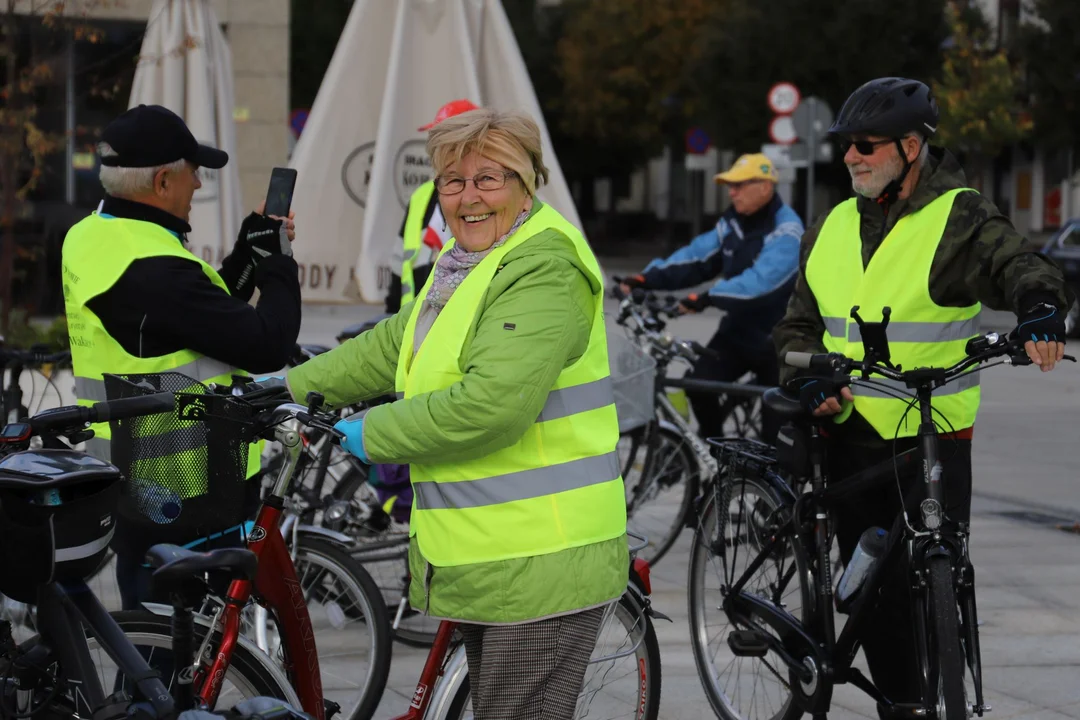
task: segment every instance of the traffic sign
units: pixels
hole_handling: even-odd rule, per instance
[[[788,82],[781,82],[772,86],[769,91],[767,97],[768,105],[773,112],[782,115],[790,114],[799,106],[801,97],[799,91],[796,86]]]
[[[782,166],[801,169],[809,167],[809,146],[804,142],[800,141],[788,145],[774,144],[763,144],[761,152],[771,159],[778,168]],[[820,143],[817,148],[816,159],[817,163],[827,163],[833,160],[833,149],[831,143]]]
[[[769,134],[774,143],[785,145],[794,143],[798,138],[790,115],[779,115],[774,117],[769,126]]]
[[[685,137],[686,148],[686,152],[690,154],[702,154],[706,152],[711,145],[711,139],[704,129],[699,127],[694,127],[687,130]]]
[[[801,140],[808,140],[812,137],[817,138],[823,138],[826,132],[833,122],[834,117],[831,109],[825,101],[815,96],[812,96],[800,103],[792,115],[792,119],[796,133]]]

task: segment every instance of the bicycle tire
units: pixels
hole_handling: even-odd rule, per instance
[[[374,639],[370,669],[360,701],[351,713],[347,714],[342,708],[341,720],[356,720],[372,717],[385,691],[391,663],[392,643],[389,618],[378,586],[360,563],[340,548],[328,542],[307,536],[301,536],[298,541],[295,561],[300,564],[303,554],[316,555],[337,566],[357,585],[364,597],[364,602],[369,612],[368,624]]]
[[[296,694],[292,687],[281,685],[270,668],[273,661],[261,652],[253,652],[237,642],[234,647],[226,677],[233,673],[239,675],[249,687],[253,689],[256,695],[288,699],[292,702],[298,702]],[[125,635],[160,636],[163,640],[163,647],[171,647],[172,637],[171,618],[140,610],[120,611],[110,613]],[[206,626],[196,622],[194,626],[194,647],[198,648],[206,633]],[[220,646],[221,638],[221,631],[215,631],[212,641],[214,646]],[[168,687],[169,679],[163,678]]]
[[[930,620],[933,631],[933,653],[930,658],[930,675],[937,690],[937,717],[941,720],[964,720],[968,717],[964,683],[964,659],[959,632],[959,620],[954,578],[950,558],[942,556],[936,556],[929,559],[929,602]]]
[[[671,448],[672,456],[678,458],[680,478],[665,486],[670,488],[680,484],[683,488],[683,493],[673,522],[664,535],[654,544],[653,533],[641,532],[649,538],[649,545],[638,554],[654,567],[673,546],[686,526],[686,521],[699,486],[699,475],[698,461],[680,431],[658,424],[646,431],[646,437],[649,444],[645,449],[646,454],[642,471],[642,476],[646,472],[652,474],[657,462],[663,462],[663,458],[656,458],[663,443],[668,443],[667,447]],[[632,449],[635,454],[623,468],[624,482],[639,449],[636,440],[632,440]],[[633,509],[629,508],[628,525],[635,530],[631,515],[641,507]],[[634,431],[621,435],[620,439],[633,436]],[[665,463],[660,469],[670,467]],[[646,481],[643,476],[639,483]]]
[[[636,702],[632,704],[635,709],[634,720],[657,720],[659,713],[662,678],[660,649],[654,626],[650,617],[642,611],[627,592],[620,599],[615,615],[629,632],[633,627],[625,625],[628,617],[633,624],[639,616],[645,620],[645,628],[643,640],[637,651],[639,675],[644,675],[638,685],[640,692]],[[445,716],[445,720],[462,720],[471,697],[469,677],[467,673],[457,690]],[[579,715],[575,712],[575,719]]]
[[[774,510],[783,507],[784,503],[767,483],[751,476],[740,476],[722,481],[718,480],[717,493],[712,494],[702,508],[689,559],[688,606],[691,641],[696,669],[706,696],[716,716],[725,720],[744,720],[743,714],[733,709],[723,695],[713,671],[713,660],[708,656],[709,644],[706,622],[707,607],[716,607],[717,603],[705,597],[704,579],[708,561],[712,554],[712,540],[718,513],[713,510],[718,497],[727,499],[730,508],[731,493],[724,486],[750,487],[771,504]],[[813,596],[809,589],[813,587],[809,574],[809,565],[799,552],[792,549],[791,555],[794,561],[794,571],[799,587],[799,598],[802,604],[801,619],[805,622],[813,610]],[[770,720],[795,720],[803,716],[789,688],[786,700],[774,704],[782,706]],[[790,684],[793,679],[790,672],[781,678],[780,685]],[[786,666],[774,655],[774,664],[782,669]],[[731,622],[730,629],[748,629]],[[754,557],[748,550],[748,562]],[[742,573],[733,570],[733,575],[737,577]],[[755,680],[754,690],[759,686]]]

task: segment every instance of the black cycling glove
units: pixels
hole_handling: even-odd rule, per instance
[[[793,389],[797,390],[801,404],[811,413],[816,410],[831,397],[836,398],[838,403],[842,402],[840,391],[842,386],[832,381],[820,378],[805,377],[793,379],[790,384]]]
[[[252,212],[243,220],[233,254],[242,254],[248,258],[247,263],[240,275],[236,289],[238,295],[242,294],[250,284],[254,283],[254,270],[262,260],[272,255],[285,255],[291,257],[293,253],[284,222],[280,220]]]
[[[691,311],[699,312],[711,306],[707,294],[699,294],[695,293],[687,296],[679,301],[679,304]]]
[[[1015,338],[1023,342],[1031,341],[1036,342],[1064,342],[1066,337],[1065,326],[1065,315],[1052,305],[1044,302],[1038,302],[1031,306],[1019,316],[1017,326],[1013,333]]]

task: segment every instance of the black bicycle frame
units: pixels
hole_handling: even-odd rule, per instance
[[[968,663],[974,680],[977,708],[983,707],[982,681],[972,567],[967,554],[967,524],[959,524],[954,531],[931,527],[928,532],[911,532],[901,512],[894,520],[885,554],[874,566],[850,608],[848,619],[838,639],[834,631],[833,594],[827,510],[830,500],[858,492],[893,476],[898,464],[910,464],[919,453],[923,461],[923,487],[913,486],[913,494],[924,488],[926,497],[919,506],[924,518],[944,520],[944,497],[938,451],[938,437],[930,413],[930,384],[918,389],[922,419],[919,431],[920,446],[863,471],[827,490],[824,473],[824,440],[815,425],[810,428],[811,492],[804,496],[807,512],[786,522],[773,533],[723,599],[723,612],[748,627],[760,621],[776,632],[776,637],[764,636],[770,648],[780,656],[798,681],[791,685],[797,704],[808,713],[828,712],[834,684],[852,683],[884,706],[893,706],[857,668],[852,667],[862,634],[883,583],[897,562],[904,562],[910,571],[917,650],[921,667],[924,707],[934,706],[932,679],[928,675],[931,651],[928,645],[926,586],[929,560],[937,556],[949,557],[956,579]],[[743,591],[746,582],[789,540],[803,557],[817,556],[817,572],[810,572],[816,586],[811,591],[814,608],[811,622],[806,624],[772,602]],[[800,506],[786,486],[779,496],[794,513]],[[801,521],[803,516],[812,517],[812,541]],[[928,501],[936,502],[938,515]],[[777,477],[775,485],[786,485]]]
[[[61,668],[64,676],[93,712],[105,704],[106,696],[91,658],[86,638],[87,631],[94,637],[128,680],[138,689],[139,699],[151,704],[155,717],[164,719],[176,716],[176,706],[166,686],[93,593],[84,582],[62,584],[54,583],[41,587],[38,592],[37,623],[41,639]]]
[[[0,399],[0,408],[3,412],[2,422],[5,424],[9,422],[16,422],[21,418],[22,392],[20,382],[25,365],[20,361],[13,361],[4,367],[0,367],[0,373],[6,370],[10,373],[8,386],[4,388]]]

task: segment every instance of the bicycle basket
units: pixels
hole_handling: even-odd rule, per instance
[[[655,400],[654,390],[656,362],[643,348],[627,337],[618,333],[611,333],[609,337],[609,361],[620,434],[642,426],[651,421],[654,416]]]
[[[249,440],[254,409],[230,396],[210,394],[206,386],[178,372],[104,376],[107,399],[112,400],[173,391],[182,410],[111,421],[111,460],[125,476],[118,512],[126,525],[151,532],[156,539],[164,536],[186,541],[231,527],[244,520]]]
[[[0,592],[20,602],[35,603],[37,588],[50,582],[75,582],[95,573],[105,556],[115,528],[114,515],[120,490],[121,475],[114,466],[79,452],[49,449],[17,452],[0,460]]]

